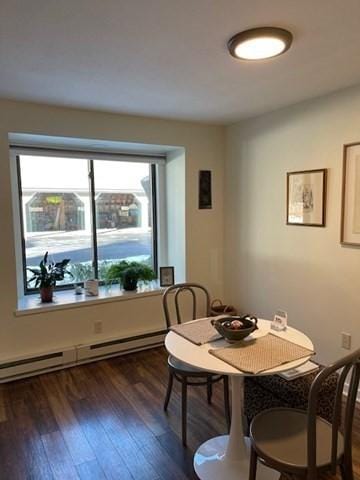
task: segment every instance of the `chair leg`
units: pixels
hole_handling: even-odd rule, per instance
[[[354,478],[352,464],[342,463],[340,465],[341,476],[342,480],[354,480]]]
[[[182,442],[185,447],[187,443],[187,378],[183,376],[182,381]]]
[[[250,461],[249,476],[249,480],[256,480],[257,464],[257,454],[254,448],[252,446],[251,449]]]
[[[208,375],[207,380],[207,400],[208,404],[211,404],[212,396],[212,381],[211,383],[212,378],[211,375]]]
[[[173,374],[171,370],[169,370],[169,376],[167,390],[165,399],[164,404],[164,411],[166,411],[168,407],[169,402],[172,390],[173,382]]]
[[[229,380],[227,375],[223,377],[224,395],[225,417],[227,423],[228,431],[230,431],[231,421],[230,407],[229,392]]]

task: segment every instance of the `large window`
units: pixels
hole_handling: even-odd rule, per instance
[[[70,258],[70,268],[74,278],[67,277],[58,287],[65,288],[74,283],[79,283],[91,278],[103,280],[110,265],[121,260],[133,260],[149,263],[157,272],[156,174],[156,165],[152,161],[107,160],[72,157],[69,155],[62,157],[59,151],[59,156],[24,154],[17,155],[18,182],[21,214],[22,251],[25,293],[29,293],[33,290],[27,281],[31,275],[27,269],[38,265],[45,252],[49,251],[49,258],[55,261]]]

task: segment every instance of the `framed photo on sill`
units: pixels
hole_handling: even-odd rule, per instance
[[[289,225],[295,225],[325,227],[326,205],[326,193],[327,169],[319,169],[314,170],[291,172],[287,173],[287,219],[286,223]]]
[[[174,280],[174,267],[170,266],[165,266],[167,267],[160,267],[160,286],[164,287],[168,287],[169,286],[174,285],[175,281]]]
[[[360,247],[360,142],[344,145],[343,158],[342,198],[341,219],[341,244],[351,246]]]

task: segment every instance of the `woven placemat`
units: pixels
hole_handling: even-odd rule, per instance
[[[243,341],[225,348],[215,349],[210,349],[209,353],[220,359],[241,371],[249,373],[256,374],[276,367],[314,354],[315,352],[299,345],[279,337],[270,333],[260,338],[248,341]]]
[[[171,326],[170,329],[181,336],[193,343],[197,345],[202,345],[206,343],[221,339],[221,335],[215,330],[211,323],[212,318],[204,318],[195,320],[181,324]]]

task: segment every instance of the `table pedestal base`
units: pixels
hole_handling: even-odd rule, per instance
[[[225,453],[227,449],[229,436],[223,435],[211,439],[202,444],[196,452],[194,458],[194,468],[196,473],[201,480],[248,480],[249,470],[249,455],[250,447],[246,446],[247,454],[240,460],[231,460]],[[265,466],[258,462],[257,475],[257,480],[279,480],[279,473]],[[245,442],[248,444],[250,440],[246,439]]]

